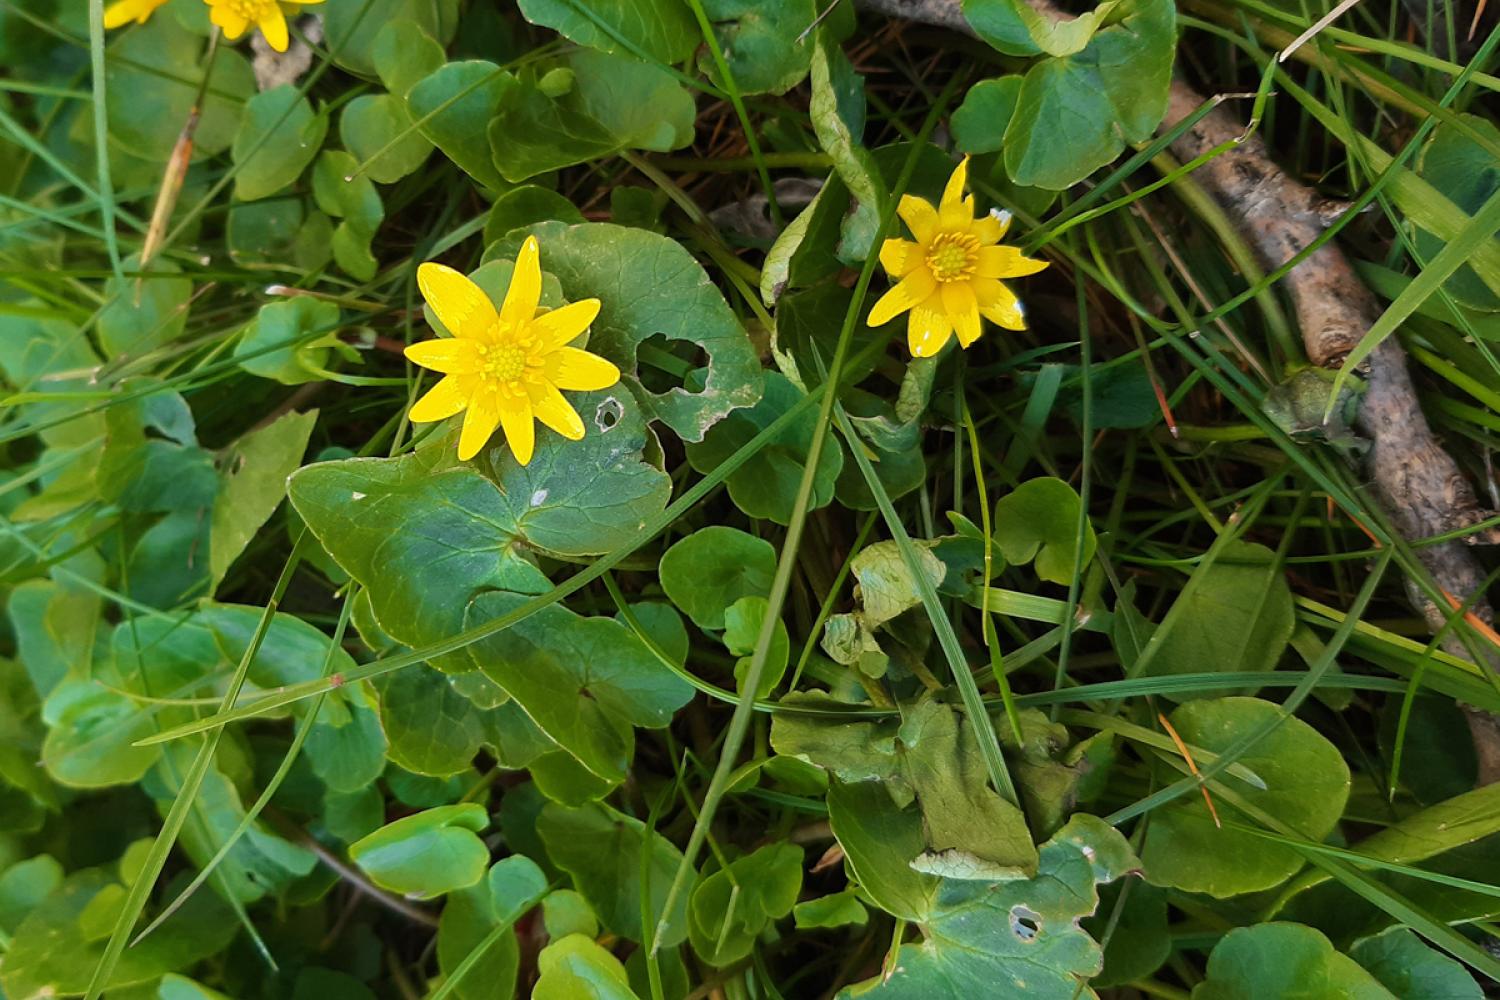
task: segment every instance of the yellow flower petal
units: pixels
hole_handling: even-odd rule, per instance
[[[954,330],[962,347],[966,348],[980,337],[981,327],[980,315],[974,289],[969,282],[952,282],[942,286],[941,293],[943,309],[954,326]]]
[[[937,287],[936,280],[927,266],[920,266],[911,271],[877,301],[867,318],[867,325],[873,328],[884,325],[900,313],[911,308],[929,297]]]
[[[145,23],[156,9],[167,0],[117,0],[104,10],[104,28],[109,29],[117,28],[130,22]]]
[[[404,349],[405,356],[414,363],[423,367],[447,374],[470,374],[479,370],[481,363],[477,342],[469,339],[447,338],[438,338],[409,345]]]
[[[580,349],[565,346],[550,352],[543,360],[543,370],[547,380],[559,389],[585,391],[607,388],[620,380],[620,370],[612,363],[603,358]]]
[[[921,262],[921,248],[917,243],[900,239],[888,239],[883,242],[879,255],[879,262],[890,277],[900,279]]]
[[[507,441],[517,461],[523,466],[529,464],[534,451],[535,431],[532,408],[528,399],[524,397],[503,400],[498,413],[498,419],[503,429]]]
[[[497,320],[497,315],[491,300],[474,282],[458,271],[444,265],[428,262],[418,268],[418,284],[424,298],[447,330],[456,337],[487,340]]]
[[[210,7],[210,18],[211,22],[221,28],[226,39],[232,41],[242,36],[249,26],[250,20],[226,6],[220,5]]]
[[[1002,211],[997,214],[993,212],[974,220],[969,231],[984,245],[994,244],[1004,237],[1010,226],[1012,219],[1011,213]]]
[[[972,195],[960,199],[950,204],[946,203],[940,207],[938,225],[941,232],[949,232],[966,233],[970,231],[974,222],[974,199]]]
[[[259,29],[272,49],[277,52],[284,52],[288,49],[289,38],[286,18],[278,4],[271,3],[264,10],[258,24]]]
[[[578,336],[592,323],[600,308],[600,301],[596,299],[586,299],[544,313],[532,322],[531,328],[539,339],[543,350],[564,345]]]
[[[925,243],[931,240],[937,229],[938,211],[924,199],[910,195],[903,195],[898,205],[898,213],[918,242]]]
[[[963,193],[967,180],[969,158],[965,156],[953,170],[946,184],[940,203],[940,210],[959,205],[963,197]]]
[[[501,421],[503,413],[494,390],[487,387],[471,396],[464,420],[458,448],[458,457],[462,460],[469,460],[479,453],[488,441]]]
[[[980,312],[983,316],[1003,328],[1017,331],[1026,330],[1024,312],[1018,299],[1011,291],[997,280],[981,280],[974,283],[975,290]]]
[[[931,357],[939,352],[952,335],[952,323],[942,309],[940,297],[935,295],[930,299],[913,308],[908,321],[908,347],[914,357]]]
[[[1017,248],[1010,246],[984,246],[979,249],[975,275],[980,278],[1003,278],[1024,276],[1040,272],[1049,266],[1049,262],[1024,257]]]
[[[500,319],[515,329],[535,318],[541,291],[541,276],[538,245],[535,236],[528,236],[517,257],[510,284],[500,311]]]
[[[426,423],[445,419],[463,410],[468,404],[472,380],[447,375],[411,407],[408,415],[411,422]]]
[[[573,407],[554,386],[546,383],[529,387],[532,409],[536,419],[569,440],[578,440],[584,437],[585,427],[581,418]]]

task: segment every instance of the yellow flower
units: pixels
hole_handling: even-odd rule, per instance
[[[412,407],[409,416],[415,423],[442,420],[467,408],[458,449],[459,459],[468,460],[478,453],[499,425],[516,458],[524,466],[534,454],[534,418],[572,441],[583,438],[585,430],[582,420],[559,390],[585,391],[608,388],[621,378],[616,365],[584,350],[566,345],[588,328],[600,309],[599,299],[586,299],[549,311],[538,311],[541,283],[537,240],[529,236],[520,250],[506,296],[498,312],[484,291],[462,274],[441,264],[423,263],[418,270],[418,282],[424,297],[453,338],[423,341],[406,347],[405,354],[412,362],[446,375]]]
[[[288,28],[284,6],[276,0],[204,0],[210,6],[210,21],[222,29],[226,38],[231,41],[239,38],[252,24],[259,29],[273,50],[284,53],[288,46]],[[297,4],[285,4],[294,14],[298,6],[323,2],[323,0],[298,0]]]
[[[968,165],[967,157],[953,170],[937,208],[922,198],[904,195],[897,210],[916,240],[887,239],[882,246],[878,260],[896,284],[873,306],[867,324],[877,328],[909,309],[908,340],[911,353],[917,357],[934,356],[956,331],[960,345],[967,349],[981,334],[981,316],[1011,331],[1025,329],[1024,313],[1018,299],[999,279],[1035,274],[1048,266],[1046,262],[1026,258],[1015,247],[996,245],[1010,225],[1008,212],[974,218],[974,197],[963,197]]]
[[[168,0],[117,0],[104,9],[103,22],[105,29],[117,28],[133,21],[140,24],[145,23],[156,9],[166,3]]]

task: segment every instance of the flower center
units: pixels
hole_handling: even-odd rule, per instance
[[[970,233],[939,233],[930,244],[925,259],[927,265],[938,282],[949,282],[968,279],[974,275],[980,245],[978,239]]]
[[[252,23],[257,23],[270,12],[270,8],[274,7],[276,0],[227,0],[226,6],[234,13]]]
[[[509,344],[482,348],[483,370],[487,376],[501,383],[512,383],[518,381],[523,375],[527,367],[527,353],[520,347]]]

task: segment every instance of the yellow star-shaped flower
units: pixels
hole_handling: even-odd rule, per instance
[[[571,441],[584,437],[584,422],[559,390],[587,391],[607,388],[620,380],[620,370],[608,360],[567,344],[585,331],[599,312],[600,301],[591,297],[553,310],[538,310],[541,282],[537,240],[529,236],[520,250],[507,293],[498,312],[485,292],[468,277],[444,265],[424,262],[417,271],[421,294],[453,336],[408,345],[404,354],[415,363],[445,375],[408,413],[413,422],[433,422],[467,410],[459,440],[458,457],[466,461],[478,453],[499,426],[521,465],[529,464],[534,448],[534,418]]]
[[[1024,313],[1018,299],[999,279],[1029,275],[1045,269],[1048,263],[1024,257],[1015,247],[996,245],[1009,227],[1009,213],[974,217],[974,196],[963,196],[968,166],[967,157],[952,171],[938,207],[919,197],[904,195],[897,210],[916,240],[887,239],[878,255],[882,267],[898,283],[876,302],[867,320],[870,327],[880,327],[902,312],[909,311],[908,346],[914,357],[933,357],[956,332],[961,347],[966,348],[981,335],[981,316],[1011,331],[1025,329]]]
[[[289,38],[286,14],[289,9],[294,14],[298,6],[323,2],[323,0],[297,0],[296,4],[283,4],[275,0],[204,0],[210,6],[210,21],[222,29],[226,38],[231,41],[238,39],[252,25],[258,28],[273,50],[284,53],[288,47]]]

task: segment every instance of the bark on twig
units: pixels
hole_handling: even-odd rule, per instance
[[[1367,357],[1366,390],[1358,412],[1357,426],[1372,443],[1366,462],[1380,502],[1405,539],[1417,540],[1471,527],[1485,518],[1471,485],[1431,430],[1421,410],[1401,345],[1389,337]],[[1223,207],[1268,269],[1279,267],[1315,240],[1330,220],[1328,200],[1288,175],[1272,161],[1263,142],[1253,135],[1199,168],[1191,177]],[[1321,366],[1337,367],[1381,314],[1381,307],[1340,249],[1330,241],[1291,270],[1280,282],[1293,303],[1308,359]],[[1416,553],[1437,586],[1463,602],[1483,585],[1482,570],[1466,543],[1454,541],[1420,547]],[[863,9],[973,35],[956,0],[856,0]],[[1174,154],[1185,162],[1227,141],[1241,139],[1246,129],[1222,108],[1215,108],[1171,144]],[[1480,761],[1480,784],[1500,781],[1500,721],[1485,712],[1468,710],[1470,726]],[[1163,129],[1168,129],[1200,107],[1207,99],[1179,80],[1173,82]],[[1441,628],[1451,612],[1436,605],[1417,587],[1408,583],[1408,596],[1434,630]],[[1494,622],[1494,610],[1481,593],[1471,603],[1470,611],[1485,623]],[[1468,650],[1449,629],[1444,646],[1455,655],[1468,658]],[[1468,536],[1468,543],[1497,541],[1496,531]],[[1041,4],[1034,4],[1045,16],[1069,17]]]

